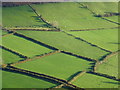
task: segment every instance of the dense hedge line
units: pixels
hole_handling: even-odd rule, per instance
[[[26,70],[25,70],[11,66],[7,66],[6,68],[2,68],[2,70],[8,71],[16,73],[24,74],[29,76],[41,79],[46,80],[53,83],[58,84],[58,83],[61,84],[67,84],[67,86],[69,86],[73,88],[78,88],[78,87],[74,85],[69,83],[65,80],[54,77],[47,75],[34,72]]]

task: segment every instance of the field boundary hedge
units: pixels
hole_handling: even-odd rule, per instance
[[[4,68],[1,69],[3,70],[16,73],[27,75],[33,77],[41,79],[46,80],[51,82],[52,80],[52,83],[58,83],[63,84],[67,84],[67,86],[77,89],[81,89],[80,88],[74,85],[69,83],[65,80],[61,79],[51,76],[44,74],[39,73],[26,70],[18,68],[12,66],[8,66]]]
[[[9,64],[12,66],[23,63],[34,60],[34,59],[38,59],[44,57],[54,54],[61,52],[58,50],[51,52],[39,55],[36,56],[32,58],[28,58],[24,60],[16,62],[17,63]]]
[[[120,79],[117,79],[117,78],[113,76],[109,76],[109,75],[96,72],[88,71],[90,72],[86,72],[88,73],[100,76],[114,80],[119,81],[120,81]]]
[[[60,52],[66,54],[77,57],[78,58],[82,58],[83,60],[92,61],[96,62],[97,60],[86,57],[75,54],[67,51],[62,51]]]
[[[2,46],[0,45],[1,48],[5,50],[14,54],[22,58],[27,58],[27,56],[25,56],[15,51],[8,48],[4,46]]]
[[[73,75],[73,77],[69,80],[67,81],[70,83],[74,81],[79,77],[83,75],[83,74],[87,72],[85,71],[80,71],[82,72],[78,72]],[[66,86],[66,84],[61,84],[57,86],[52,89],[56,88],[60,88],[64,86]]]
[[[68,30],[70,31],[74,31],[72,32],[77,31],[90,31],[97,30],[95,31],[99,30],[112,29],[119,29],[120,27],[112,27],[110,28],[101,28],[91,29],[87,29],[75,30]]]
[[[50,26],[51,26],[57,30],[61,31],[60,30],[60,29],[54,26],[43,18],[41,14],[40,16],[35,9],[29,4],[28,5],[33,11],[37,16],[38,17],[45,23]]]
[[[63,32],[66,34],[70,36],[75,38],[76,39],[84,42],[90,45],[91,46],[95,47],[107,52],[112,52],[110,51],[105,49],[98,46],[99,45],[92,44],[92,43],[85,40],[79,37],[77,37],[73,35],[66,32]]]
[[[102,61],[100,61],[96,62],[94,69],[95,73],[96,71],[99,66],[100,65],[107,61],[109,58],[119,53],[120,53],[120,50],[113,52],[105,56]]]

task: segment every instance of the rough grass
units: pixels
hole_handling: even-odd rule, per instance
[[[80,7],[82,6],[77,3],[71,2],[67,2],[65,3],[50,3],[44,4],[32,5],[34,9],[35,8],[38,13],[42,15],[42,17],[48,21],[53,25],[57,27],[62,29],[63,30],[74,30],[85,29],[98,28],[109,27],[113,27],[117,26],[116,24],[106,21],[100,18],[94,17],[92,13],[87,9],[86,8],[82,8]]]
[[[53,51],[49,49],[40,45],[27,40],[23,38],[12,35],[9,36],[5,37],[2,38],[3,42],[2,40],[3,47],[4,46],[21,54],[25,56],[32,57],[36,55],[38,55],[50,52],[51,51]]]
[[[82,38],[87,41],[92,43],[93,44],[97,45],[102,48],[112,51],[117,51],[118,49],[118,44],[119,46],[118,42],[119,44],[118,39],[118,29],[107,29],[103,30],[99,30],[87,31],[82,31],[76,32],[78,31],[74,32],[67,32],[75,36]]]
[[[2,71],[2,88],[49,88],[55,86],[56,86],[56,85],[46,81],[39,79],[38,79],[28,76],[20,74],[10,72]]]
[[[20,57],[8,51],[4,50],[5,49],[0,49],[1,50],[2,50],[2,64],[6,64],[16,62],[23,59],[23,58]]]
[[[22,68],[28,70],[35,72],[41,73],[56,77],[68,80],[69,77],[79,71],[88,70],[90,70],[91,67],[93,62],[91,62],[78,58],[76,58],[76,57],[61,53],[56,53],[56,54],[48,56],[47,56],[43,58],[38,59],[24,63],[16,65],[16,67]]]
[[[118,78],[118,55],[115,55],[113,56],[107,60],[108,61],[104,63],[100,65],[99,65],[96,72],[97,72],[110,75],[110,76],[114,76]]]
[[[31,31],[19,31],[19,33],[21,33],[27,36],[37,40],[40,41],[41,41],[47,44],[57,48],[61,50],[63,50],[77,54],[83,56],[88,57],[94,59],[98,59],[102,56],[106,54],[107,54],[107,52],[100,49],[96,47],[94,47],[88,44],[87,43],[80,40],[75,39],[75,38],[68,35],[62,32],[47,32]]]
[[[118,81],[117,81],[103,77],[92,74],[87,73],[83,75],[73,82],[73,84],[77,85],[78,87],[85,88],[118,88]]]
[[[38,19],[39,18],[35,16],[37,15],[30,9],[32,8],[30,8],[26,5],[22,6],[10,7],[3,7],[2,9],[3,13],[2,11],[3,19],[3,26],[8,28],[9,27],[47,27],[47,25],[45,23]]]

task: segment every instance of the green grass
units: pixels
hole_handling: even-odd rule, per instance
[[[57,48],[61,50],[69,51],[70,52],[83,56],[88,57],[93,59],[97,59],[102,58],[100,57],[104,55],[108,53],[96,47],[94,47],[88,44],[87,43],[80,40],[78,40],[73,37],[69,36],[66,34],[62,32],[47,32],[31,31],[19,31],[19,33],[21,33],[27,36],[37,40],[40,41],[41,41],[47,44]]]
[[[71,32],[67,32],[73,35],[81,38],[89,42],[91,42],[91,43],[96,45],[102,48],[112,51],[117,51],[118,49],[118,29],[107,29],[103,30],[99,30],[87,31]]]
[[[116,24],[109,22],[100,18],[94,17],[93,15],[88,9],[84,8],[79,8],[82,6],[77,3],[72,2],[68,2],[66,3],[50,3],[44,4],[32,5],[36,10],[39,14],[41,14],[44,19],[48,21],[55,26],[62,29],[63,30],[74,30],[85,29],[98,28],[109,27],[113,27],[117,26]]]
[[[49,88],[55,86],[56,86],[56,85],[46,81],[35,78],[28,76],[20,74],[10,72],[2,71],[2,88]]]
[[[43,58],[38,59],[24,63],[16,65],[16,67],[28,70],[35,72],[41,73],[56,77],[64,79],[67,79],[67,81],[69,77],[79,71],[87,70],[91,70],[88,68],[91,68],[91,63],[92,63],[94,62],[90,62],[76,57],[61,53],[57,53],[53,55],[47,56]]]
[[[102,73],[105,74],[109,74],[107,75],[118,77],[118,55],[115,55],[113,56],[107,60],[107,62],[102,63],[104,64],[99,65],[96,72]]]
[[[23,38],[12,35],[5,37],[2,38],[2,42],[3,46],[4,46],[11,49],[12,50],[13,50],[19,53],[25,55],[23,56],[33,57],[33,56],[42,54],[47,53],[51,51],[53,51],[49,49],[40,45],[27,40]]]
[[[3,30],[1,31],[0,32],[1,35],[5,35],[9,33],[8,32]]]
[[[32,8],[30,8],[26,5],[22,6],[10,7],[4,7],[2,8],[3,12],[2,11],[3,19],[3,26],[8,28],[9,27],[47,27],[47,25],[36,17],[36,14],[30,9]]]
[[[20,57],[8,51],[4,50],[5,49],[0,49],[1,50],[2,50],[2,63],[5,64],[16,62],[23,59],[23,58]]]
[[[109,17],[103,17],[114,22],[119,22],[118,19],[119,16],[113,16]]]
[[[104,12],[114,12],[118,13],[118,2],[84,2],[80,4],[84,4],[82,5],[86,6],[95,13],[98,14],[102,14],[102,15],[106,13]]]
[[[77,79],[77,80],[74,81],[73,84],[79,86],[77,87],[86,88],[118,88],[118,82],[114,80],[99,76],[92,74],[87,73],[85,74]]]

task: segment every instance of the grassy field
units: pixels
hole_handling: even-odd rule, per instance
[[[80,40],[78,40],[73,37],[69,36],[66,34],[62,32],[47,32],[31,31],[27,32],[29,31],[19,31],[19,33],[21,33],[27,36],[35,39],[39,41],[41,41],[47,44],[57,48],[61,50],[69,51],[70,52],[83,56],[88,57],[94,59],[98,59],[102,56],[108,53],[96,47],[94,47]],[[91,51],[95,51],[96,52],[91,52]]]
[[[106,21],[100,18],[94,17],[90,11],[88,9],[84,8],[80,8],[81,6],[81,5],[77,3],[73,3],[69,2],[67,3],[50,3],[39,5],[40,4],[36,5],[32,5],[36,10],[39,14],[41,14],[43,18],[44,18],[48,21],[55,26],[59,28],[61,28],[61,30],[75,30],[97,28],[109,27],[113,27],[117,26],[116,24]]]
[[[96,72],[102,73],[105,74],[109,74],[107,75],[118,77],[118,55],[115,55],[113,56],[106,61],[108,62],[106,62],[101,65],[99,65]]]
[[[16,65],[16,67],[22,68],[28,70],[41,73],[49,75],[60,78],[68,80],[69,77],[79,71],[87,70],[91,70],[88,68],[91,68],[91,63],[92,63],[94,62],[89,62],[85,60],[78,58],[76,58],[76,57],[61,53],[58,53],[53,55],[47,56],[43,58],[38,59],[24,63]]]
[[[31,10],[31,8],[26,5],[22,6],[12,7],[4,7],[3,10],[3,14],[2,12],[3,18],[2,16],[3,20],[3,26],[8,28],[11,27],[47,27],[47,25],[43,22],[41,21],[43,20],[39,20],[37,16],[36,18],[36,14]]]
[[[4,50],[5,49],[0,49],[1,50],[2,50],[2,63],[5,64],[16,62],[23,59],[23,58],[20,57],[8,51]]]
[[[110,17],[105,17],[105,18],[114,22],[119,22],[118,17],[119,16],[112,16]]]
[[[8,32],[3,30],[1,31],[0,29],[1,34],[0,32],[1,35],[5,35],[9,33]]]
[[[119,44],[118,39],[118,29],[107,29],[103,30],[99,30],[87,31],[71,32],[67,32],[73,35],[81,38],[92,43],[93,44],[97,45],[102,48],[112,51],[117,51],[118,49],[118,44],[119,46],[118,42]]]
[[[100,3],[96,2],[82,2],[84,3],[80,3],[83,4],[85,6],[86,6],[95,13],[97,14],[101,14],[102,15],[106,13],[107,12],[111,12],[115,13],[113,12],[118,13],[118,3],[116,2],[98,2]],[[96,8],[96,6],[97,6],[97,7]]]
[[[19,53],[25,55],[23,56],[33,57],[33,56],[42,54],[47,53],[51,51],[53,51],[49,49],[40,45],[27,40],[23,38],[12,35],[9,36],[5,37],[2,38],[3,42],[2,40],[3,47],[4,46],[11,49],[12,50],[13,50]]]
[[[77,79],[78,80],[76,80],[72,83],[82,88],[118,88],[118,81],[117,81],[103,77],[92,74],[87,73],[85,74]]]
[[[2,78],[3,82],[2,80],[2,88],[49,88],[55,86],[56,86],[56,85],[46,81],[35,78],[20,74],[10,72],[2,71],[2,76],[3,74]]]

